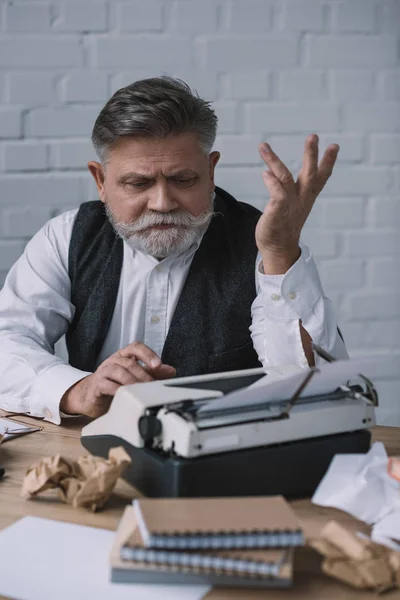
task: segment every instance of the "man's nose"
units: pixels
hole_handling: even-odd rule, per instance
[[[169,212],[177,208],[178,208],[178,204],[173,198],[168,187],[167,182],[161,183],[153,188],[150,198],[146,207],[150,210],[161,212]]]

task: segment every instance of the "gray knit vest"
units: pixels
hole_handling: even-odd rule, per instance
[[[216,188],[215,209],[217,214],[212,220],[193,259],[168,332],[161,357],[163,362],[176,368],[178,377],[261,366],[250,337],[251,307],[256,295],[255,278],[255,263],[257,252],[255,241],[255,227],[261,213],[256,208],[236,200],[222,188]],[[103,346],[112,317],[117,297],[123,259],[123,242],[116,235],[105,213],[103,204],[98,200],[81,204],[74,224],[69,250],[69,274],[71,282],[71,301],[75,307],[75,314],[66,335],[70,365],[82,370],[94,371],[97,359]]]

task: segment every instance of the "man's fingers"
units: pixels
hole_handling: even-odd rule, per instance
[[[293,177],[291,173],[287,167],[275,153],[269,144],[263,143],[265,144],[260,144],[259,149],[261,157],[265,163],[270,169],[275,176],[285,187],[292,188],[294,187],[294,181]]]
[[[299,175],[296,185],[299,197],[303,199],[310,199],[309,209],[321,191],[332,173],[337,157],[339,150],[339,146],[335,144],[330,145],[326,150],[320,163],[314,171],[318,156],[318,142],[312,141],[313,136],[309,136],[306,141],[306,148],[304,156],[303,166]]]
[[[176,374],[176,370],[173,366],[163,364],[159,368],[155,369],[152,370],[152,374],[156,380],[168,379],[174,377]]]
[[[111,362],[104,366],[102,372],[102,376],[107,378],[107,379],[116,383],[120,385],[126,385],[134,383],[136,379],[129,371],[120,365]]]
[[[317,174],[318,168],[318,143],[319,139],[316,134],[310,134],[306,139],[304,148],[303,161],[302,165],[301,172],[302,177],[308,178],[312,178]]]
[[[147,346],[139,342],[133,342],[133,343],[120,350],[117,354],[122,358],[135,358],[142,361],[144,363],[150,368],[155,368],[161,365],[161,361],[160,357]]]
[[[134,365],[132,364],[129,370],[119,364],[114,362],[111,362],[104,366],[102,373],[102,375],[115,382],[121,385],[127,385],[138,382],[147,382],[155,380],[147,371],[138,364]]]
[[[113,397],[118,389],[119,389],[120,385],[114,381],[112,381],[105,377],[102,377],[99,381],[96,390],[96,396],[99,397],[104,396],[108,396]]]
[[[268,189],[271,198],[273,202],[278,201],[278,202],[283,201],[287,199],[287,192],[283,186],[283,185],[274,174],[270,171],[264,171],[262,174],[264,182]]]
[[[152,381],[154,377],[148,374],[148,370],[146,366],[142,366],[133,358],[126,358],[116,357],[114,362],[112,364],[120,365],[129,372],[134,379],[131,383],[133,383],[137,380],[144,381]]]
[[[336,162],[339,150],[339,146],[336,144],[331,144],[326,150],[320,163],[318,170],[318,193],[322,190],[326,183],[332,173],[334,166]]]

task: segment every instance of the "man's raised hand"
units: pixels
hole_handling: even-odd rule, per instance
[[[268,144],[261,144],[259,148],[260,154],[269,169],[263,172],[263,178],[270,195],[270,200],[263,214],[258,221],[255,234],[257,246],[263,258],[264,272],[273,274],[284,273],[292,266],[299,256],[299,240],[301,231],[317,197],[324,187],[333,170],[340,147],[336,144],[330,145],[326,150],[320,163],[318,165],[318,136],[313,134],[307,137],[305,144],[302,167],[296,182],[286,166],[273,151]]]

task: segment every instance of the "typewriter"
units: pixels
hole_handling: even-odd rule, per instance
[[[147,496],[162,497],[271,495],[282,494],[287,497],[301,497],[312,493],[325,473],[333,456],[338,453],[364,453],[370,446],[370,429],[375,423],[376,392],[370,380],[359,373],[377,371],[377,363],[368,359],[337,361],[317,368],[301,369],[295,366],[225,372],[128,385],[120,387],[114,397],[108,412],[83,428],[81,442],[92,454],[107,457],[110,447],[123,446],[133,460],[123,475],[126,480]]]

